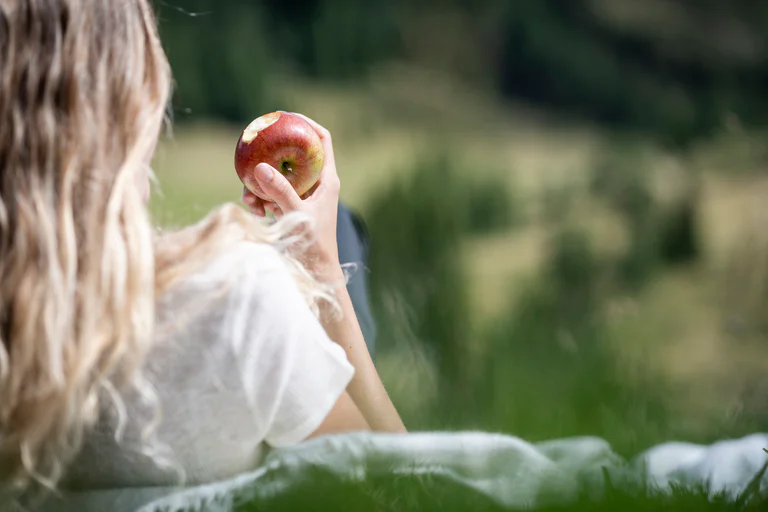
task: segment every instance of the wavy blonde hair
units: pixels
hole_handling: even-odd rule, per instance
[[[88,427],[97,420],[104,392],[126,385],[141,387],[141,368],[153,345],[157,298],[180,279],[199,268],[228,245],[245,238],[281,244],[287,254],[306,246],[302,219],[291,217],[269,228],[233,205],[222,207],[199,224],[185,230],[158,236],[153,232],[140,188],[163,123],[171,85],[170,69],[158,37],[154,15],[147,0],[0,0],[0,315],[0,481],[13,483],[8,489],[24,489],[32,480],[52,488],[78,452]],[[289,258],[310,303],[327,296],[295,258]]]

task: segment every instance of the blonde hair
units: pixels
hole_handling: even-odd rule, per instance
[[[170,70],[158,37],[154,15],[147,0],[0,0],[0,327],[0,480],[20,490],[33,481],[53,488],[81,446],[86,429],[97,420],[104,392],[126,385],[144,389],[140,370],[154,343],[156,299],[172,285],[236,241],[249,239],[281,244],[287,255],[306,246],[304,220],[293,216],[269,228],[233,205],[222,207],[198,225],[179,232],[154,236],[139,186],[161,130],[171,85]],[[327,295],[293,257],[288,258],[311,303]]]

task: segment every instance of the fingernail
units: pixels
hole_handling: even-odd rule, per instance
[[[255,170],[255,173],[258,180],[265,183],[271,182],[274,177],[273,171],[268,165],[264,164],[258,164]]]

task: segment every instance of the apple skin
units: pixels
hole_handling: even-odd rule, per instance
[[[255,119],[242,133],[237,143],[235,154],[235,169],[242,183],[256,196],[265,200],[270,199],[262,190],[253,174],[256,166],[260,163],[267,163],[280,172],[290,183],[299,196],[303,196],[313,189],[318,180],[324,164],[324,154],[322,142],[318,134],[309,123],[299,116],[284,112],[272,112]]]

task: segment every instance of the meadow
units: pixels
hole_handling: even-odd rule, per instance
[[[524,105],[507,103],[441,74],[391,64],[352,86],[293,80],[279,84],[280,102],[273,108],[303,112],[327,127],[333,134],[343,201],[362,214],[372,234],[371,298],[379,324],[376,361],[386,385],[410,429],[477,429],[508,433],[532,440],[584,434],[606,437],[622,455],[630,456],[656,443],[671,440],[702,442],[767,430],[768,412],[764,397],[768,350],[764,305],[768,288],[765,230],[768,188],[762,135],[729,123],[715,136],[681,152],[670,152],[637,135],[604,130],[578,119],[551,115]],[[159,226],[173,227],[195,221],[222,202],[239,201],[242,188],[233,170],[233,151],[241,125],[183,123],[162,141],[154,166],[158,181],[151,209]]]

